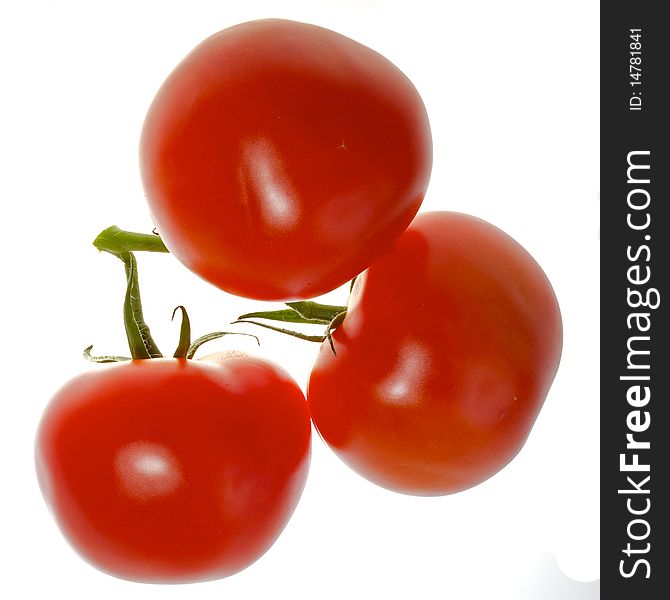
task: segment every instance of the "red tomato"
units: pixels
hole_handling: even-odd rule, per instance
[[[325,342],[308,381],[308,399],[314,423],[322,437],[348,465],[370,480],[390,489],[416,495],[440,495],[460,491],[482,482],[506,465],[523,446],[557,371],[562,345],[562,327],[558,304],[548,279],[533,258],[508,235],[486,222],[466,215],[446,212],[420,214],[393,247],[356,280],[345,321],[333,334],[336,356]]]
[[[318,26],[282,20],[264,20],[233,26],[206,39],[179,64],[160,89],[149,110],[142,133],[140,157],[144,187],[155,224],[170,251],[191,270],[227,292],[256,299],[275,300],[308,298],[323,294],[347,282],[364,269],[404,231],[419,208],[429,180],[432,158],[432,145],[426,109],[411,82],[387,59],[353,40]]]
[[[310,447],[310,424],[307,406],[300,388],[282,370],[262,361],[249,358],[230,358],[215,365],[184,359],[150,359],[115,365],[81,375],[68,383],[54,396],[43,417],[36,441],[36,462],[39,484],[65,536],[84,558],[103,571],[125,579],[147,582],[191,582],[225,577],[250,565],[272,545],[292,514],[307,478]]]

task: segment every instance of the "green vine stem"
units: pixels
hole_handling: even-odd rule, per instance
[[[95,239],[93,243],[97,249],[114,255],[124,263],[127,283],[123,309],[124,324],[131,357],[112,355],[95,356],[91,354],[92,346],[87,347],[84,351],[84,357],[90,361],[100,363],[119,362],[140,359],[162,358],[163,356],[152,337],[148,326],[144,320],[140,293],[137,262],[133,251],[169,252],[156,234],[143,234],[124,231],[113,225],[101,232]],[[189,315],[183,306],[178,306],[173,310],[172,319],[180,309],[182,317],[178,347],[172,357],[177,358],[192,359],[195,353],[204,343],[228,335],[245,335],[254,338],[260,346],[259,340],[255,335],[238,332],[214,332],[201,336],[191,343],[191,329]]]
[[[124,305],[124,322],[132,359],[141,359],[163,357],[153,339],[143,317],[137,272],[137,263],[133,252],[140,251],[169,253],[170,252],[156,233],[149,234],[126,231],[116,226],[110,226],[101,232],[94,241],[94,246],[98,249],[112,254],[124,262],[127,278],[127,287]],[[344,320],[347,310],[346,306],[322,304],[312,301],[287,302],[284,309],[252,312],[241,315],[232,323],[249,323],[304,340],[319,343],[328,340],[334,354],[335,348],[331,334]],[[177,310],[181,310],[182,316],[179,345],[173,356],[177,358],[192,358],[198,347],[207,341],[221,337],[230,332],[215,332],[201,337],[191,344],[190,339],[190,322],[184,306],[178,306],[172,314],[173,320]],[[322,335],[311,335],[256,321],[251,319],[259,319],[289,323],[319,325],[326,326]],[[114,356],[92,357],[89,346],[84,353],[89,360],[97,362],[116,362],[127,358]],[[351,283],[352,287],[355,279]]]
[[[102,251],[117,255],[127,252],[143,251],[168,253],[169,252],[159,235],[132,232],[123,230],[116,226],[110,226],[101,232],[96,238],[93,243],[95,247]]]
[[[143,234],[130,234],[121,230],[116,225],[101,231],[92,244],[98,249],[109,253],[120,259],[124,264],[126,275],[126,290],[123,308],[123,316],[126,335],[132,359],[143,359],[158,358],[163,356],[152,337],[148,326],[144,320],[140,293],[137,263],[136,259],[130,248],[135,248],[147,249],[151,246],[150,239],[158,236]],[[131,246],[127,242],[128,238],[136,240],[135,245]]]
[[[124,326],[132,359],[142,359],[159,358],[163,356],[152,337],[149,328],[144,319],[140,294],[137,264],[134,254],[129,251],[114,255],[124,262],[127,280],[127,285],[123,309]]]

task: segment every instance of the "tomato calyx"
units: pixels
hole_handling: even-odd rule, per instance
[[[285,303],[288,308],[279,310],[254,312],[247,313],[238,317],[239,320],[254,318],[258,318],[276,321],[305,324],[315,324],[328,325],[340,314],[347,311],[347,306],[331,305],[323,304],[312,301],[297,301]]]
[[[284,304],[289,308],[270,311],[253,312],[240,315],[234,323],[248,323],[307,341],[322,343],[328,339],[333,354],[337,354],[332,338],[332,332],[343,322],[347,312],[347,306],[321,304],[313,301],[297,301]],[[320,325],[325,326],[325,332],[320,335],[310,335],[254,320],[258,319],[299,324]]]
[[[133,251],[170,253],[155,229],[151,234],[133,232],[120,229],[118,226],[110,226],[101,232],[92,243],[100,250],[113,254],[127,263],[128,289],[124,306],[124,318],[132,358],[154,358],[161,355],[150,336],[148,326],[143,322],[137,279],[137,267]],[[230,324],[248,323],[306,341],[322,343],[327,339],[334,354],[336,353],[331,334],[343,321],[346,315],[347,306],[323,304],[312,301],[296,301],[284,303],[287,308],[270,311],[251,312],[241,315]],[[173,318],[179,308],[182,312],[182,328],[179,345],[173,357],[180,358],[191,358],[199,346],[206,342],[227,334],[229,332],[215,332],[197,339],[191,344],[186,342],[190,339],[190,325],[185,308],[180,306],[173,313]],[[258,319],[297,324],[321,325],[326,327],[321,335],[312,335],[253,320]],[[86,358],[95,362],[118,362],[130,358],[115,356],[91,356],[90,347],[83,352]],[[352,288],[356,277],[351,282]]]
[[[124,264],[127,282],[123,308],[123,317],[126,334],[131,356],[107,355],[96,356],[91,353],[93,346],[88,346],[82,353],[87,360],[98,363],[108,363],[157,358],[162,358],[163,355],[151,335],[150,330],[144,319],[140,293],[137,263],[133,250],[161,252],[168,252],[157,234],[145,234],[123,231],[114,225],[102,231],[95,239],[93,244],[98,250],[110,253],[120,259]],[[182,316],[178,346],[173,355],[174,358],[192,359],[197,351],[204,343],[229,335],[246,335],[252,337],[260,344],[258,338],[251,334],[221,331],[212,332],[199,337],[192,342],[190,320],[184,306],[178,305],[172,313],[172,320],[179,309]]]

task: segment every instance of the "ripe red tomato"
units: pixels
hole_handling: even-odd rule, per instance
[[[462,214],[445,212],[420,214],[391,250],[371,265],[356,281],[345,321],[333,334],[336,356],[325,342],[311,374],[307,395],[314,423],[322,437],[348,465],[375,483],[397,491],[420,495],[442,495],[473,487],[498,471],[512,459],[524,444],[557,371],[562,345],[562,326],[558,304],[548,279],[533,258],[508,235],[484,221]]]
[[[404,231],[419,208],[430,178],[432,145],[426,109],[411,82],[389,60],[353,40],[318,26],[282,20],[261,20],[225,29],[202,42],[177,66],[160,89],[149,110],[142,133],[140,154],[143,183],[153,219],[168,249],[191,270],[227,292],[256,299],[277,300],[308,298],[323,294],[347,282],[364,269]]]
[[[220,578],[241,570],[261,556],[278,537],[296,506],[307,477],[310,448],[310,420],[304,396],[294,381],[280,369],[257,359],[235,357],[213,364],[183,359],[150,359],[115,365],[81,375],[68,383],[54,396],[43,417],[36,440],[36,466],[41,489],[66,537],[84,558],[101,570],[122,578],[146,582],[188,582]]]

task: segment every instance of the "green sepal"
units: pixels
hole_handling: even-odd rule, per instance
[[[189,346],[186,356],[186,358],[191,359],[193,358],[197,350],[205,343],[222,337],[226,335],[244,335],[254,338],[260,347],[260,340],[256,335],[239,332],[213,332],[199,337]]]
[[[329,324],[339,313],[346,312],[347,306],[330,305],[318,303],[313,301],[298,301],[286,303],[287,307],[288,306],[309,322],[318,322],[324,324]]]
[[[296,301],[285,304],[289,308],[270,311],[260,311],[248,313],[239,316],[237,320],[242,320],[256,318],[284,322],[304,324],[310,324],[329,325],[336,316],[341,313],[346,311],[346,307],[341,306],[321,304],[313,301]]]
[[[246,323],[256,325],[270,330],[288,335],[302,340],[321,343],[326,339],[324,335],[318,336],[305,334],[295,331],[278,327],[272,325],[250,320],[242,319],[238,319],[231,324]]]
[[[84,358],[90,362],[99,363],[111,363],[124,362],[132,360],[130,357],[110,355],[92,356],[91,351],[94,345],[91,345],[84,349],[83,354]]]
[[[331,333],[343,322],[345,317],[346,317],[347,311],[343,310],[335,316],[329,324],[326,330],[325,337],[328,341],[332,351],[334,355],[337,355]]]
[[[177,310],[181,310],[182,316],[182,320],[180,330],[180,334],[178,346],[173,355],[174,358],[187,358],[191,343],[190,339],[191,335],[190,320],[185,307],[180,305],[175,308],[172,315],[172,319],[173,321]]]
[[[274,311],[250,313],[241,316],[232,324],[243,323],[248,323],[306,341],[321,343],[328,339],[332,352],[336,354],[334,343],[331,334],[343,321],[347,313],[347,307],[321,304],[309,301],[285,303],[291,310],[284,309]],[[315,324],[326,325],[325,333],[321,335],[310,335],[299,332],[252,320],[247,317],[251,317],[305,324]],[[292,310],[296,314],[290,314]]]
[[[320,324],[324,325],[328,324],[328,321],[321,319],[308,319],[292,308],[269,311],[263,311],[247,313],[239,316],[238,320],[257,318],[290,323],[313,324]]]

